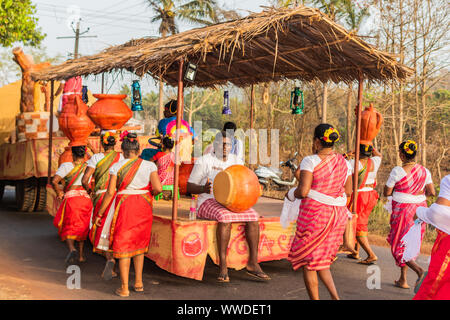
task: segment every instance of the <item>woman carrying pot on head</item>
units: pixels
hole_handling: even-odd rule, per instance
[[[367,258],[365,260],[361,260],[357,263],[369,265],[373,264],[377,261],[377,257],[371,248],[368,241],[368,222],[370,214],[377,203],[379,197],[377,191],[374,190],[376,183],[376,176],[381,164],[382,156],[377,150],[370,145],[360,144],[360,154],[358,178],[358,194],[356,214],[358,215],[356,225],[356,239],[357,241],[355,250],[357,255],[349,254],[348,257],[356,259],[360,259],[359,254],[359,247],[360,245],[367,254]],[[354,174],[355,159],[350,159],[349,163],[352,170],[352,174]],[[350,212],[353,204],[353,193],[350,200]]]
[[[109,253],[106,247],[105,250],[97,248],[100,237],[97,226],[93,223],[96,218],[105,195],[110,178],[109,169],[117,162],[124,159],[121,153],[114,151],[114,148],[116,144],[116,139],[113,132],[107,132],[101,134],[101,142],[104,152],[94,154],[87,163],[87,168],[82,180],[82,184],[86,191],[92,196],[94,209],[91,220],[92,224],[89,235],[90,240],[93,245],[93,251],[97,253],[105,255],[107,261],[102,276],[105,280],[109,280],[113,277],[118,275],[114,271],[115,262],[110,251]],[[95,178],[94,179],[95,186],[91,190],[91,177]],[[104,224],[104,219],[102,219],[101,224]]]
[[[58,233],[62,241],[66,241],[69,249],[69,253],[66,258],[66,263],[71,264],[78,262],[83,262],[86,260],[83,253],[84,240],[87,238],[89,231],[89,225],[93,207],[91,199],[82,186],[82,177],[86,167],[84,159],[86,151],[86,146],[74,146],[72,149],[73,162],[66,162],[61,164],[52,180],[53,187],[57,194],[57,199],[63,200],[53,220],[54,226],[58,228]],[[64,192],[60,189],[59,184],[62,180],[64,183]],[[75,241],[77,241],[79,246],[79,252],[75,247]]]
[[[110,180],[103,200],[96,218],[95,223],[101,232],[99,245],[109,249],[115,259],[119,259],[119,266],[121,282],[121,287],[114,292],[118,295],[124,297],[129,296],[128,284],[130,263],[133,257],[135,276],[134,290],[139,293],[144,291],[142,276],[144,260],[144,254],[147,253],[151,235],[152,217],[152,194],[157,195],[163,190],[157,173],[157,169],[154,163],[139,158],[140,147],[136,134],[125,131],[121,136],[122,143],[121,147],[123,152],[124,159],[113,165],[110,169]],[[101,224],[103,215],[107,215],[103,224]]]
[[[300,164],[299,184],[297,188],[288,194],[289,200],[302,199],[300,206],[295,237],[292,243],[288,259],[292,264],[294,271],[303,267],[303,276],[310,300],[319,300],[318,275],[325,285],[333,299],[339,299],[330,270],[330,266],[334,260],[342,240],[345,227],[349,218],[349,212],[346,206],[347,196],[351,195],[352,182],[350,177],[351,171],[345,158],[333,150],[334,143],[339,140],[339,132],[329,124],[320,124],[315,128],[313,140],[312,155],[305,157]]]
[[[402,288],[408,289],[407,276],[408,266],[417,274],[418,278],[416,283],[420,281],[424,274],[424,270],[412,260],[408,262],[403,262],[403,255],[405,247],[401,240],[404,236],[414,224],[414,216],[418,207],[427,207],[426,196],[435,196],[435,191],[429,170],[416,162],[415,158],[418,150],[416,142],[412,140],[408,140],[401,143],[399,147],[399,155],[403,165],[393,168],[384,188],[384,196],[389,197],[393,197],[389,200],[392,204],[390,223],[391,229],[389,234],[387,240],[391,246],[391,251],[396,263],[401,269],[401,274],[399,279],[394,282],[395,286]],[[424,223],[422,226],[422,239],[425,232],[426,227]]]

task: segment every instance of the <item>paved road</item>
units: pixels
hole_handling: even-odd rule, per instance
[[[21,213],[14,210],[14,190],[6,189],[3,201],[0,205],[0,299],[123,299],[113,294],[114,289],[119,286],[119,280],[103,281],[100,277],[105,260],[100,256],[88,252],[87,257],[88,261],[81,266],[81,289],[67,289],[66,283],[68,276],[64,260],[67,253],[66,247],[58,238],[56,230],[52,224],[52,219],[47,213]],[[200,299],[236,299],[240,300],[261,299],[280,299],[295,300],[308,298],[301,272],[294,272],[286,260],[268,262],[262,263],[262,267],[274,279],[266,284],[249,280],[244,271],[230,270],[231,284],[219,284],[214,281],[219,269],[208,259],[202,282],[175,276],[159,268],[151,260],[146,259],[144,269],[144,279],[145,293],[131,293],[129,299],[179,299],[183,300]],[[396,300],[410,300],[414,296],[412,289],[407,290],[394,287],[393,283],[399,273],[388,248],[377,247],[373,248],[380,259],[378,264],[381,277],[381,289],[368,289],[366,285],[368,275],[366,266],[358,265],[343,255],[331,266],[337,288],[342,299],[352,299],[375,300],[383,299]],[[423,267],[427,266],[428,256],[422,256],[417,260]],[[329,299],[326,289],[321,286],[320,290],[321,298]],[[409,283],[412,287],[415,280],[415,274],[409,271]]]

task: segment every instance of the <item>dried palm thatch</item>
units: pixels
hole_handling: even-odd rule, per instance
[[[266,8],[263,12],[251,15],[245,18],[206,27],[194,29],[164,38],[132,40],[122,45],[109,48],[98,54],[69,61],[32,74],[34,80],[62,80],[78,75],[98,74],[115,70],[125,69],[142,76],[147,73],[156,78],[162,77],[164,81],[173,86],[177,85],[178,61],[183,58],[199,66],[194,86],[212,87],[230,82],[235,85],[241,87],[256,83],[289,79],[332,81],[337,82],[348,82],[358,79],[360,74],[366,79],[380,81],[389,79],[400,80],[404,79],[411,73],[411,69],[397,62],[394,55],[378,50],[331,20],[319,10],[301,6],[294,9],[282,9]]]

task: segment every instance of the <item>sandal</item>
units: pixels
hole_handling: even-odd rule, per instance
[[[66,263],[69,264],[75,264],[79,259],[78,251],[74,250],[73,250],[71,251],[70,251],[65,260]]]
[[[115,261],[113,260],[108,260],[105,265],[104,272],[103,270],[102,277],[103,279],[108,281],[112,279],[114,277],[113,272],[114,267],[115,265]],[[117,277],[117,274],[116,275]]]
[[[372,265],[377,263],[375,262],[379,259],[370,259],[372,260],[364,259],[366,260],[361,260],[357,262],[358,264],[367,265]]]
[[[144,287],[143,285],[141,286],[134,286],[133,289],[135,292],[144,292]]]
[[[120,286],[119,288],[115,290],[115,294],[121,297],[128,297],[129,295],[129,291],[127,290],[128,291],[124,291]]]
[[[354,254],[349,254],[348,253],[347,258],[358,260],[360,260],[360,256],[358,255],[355,256]]]
[[[394,282],[394,286],[402,289],[410,289],[410,287],[408,285],[404,286],[402,286],[400,285],[398,280],[397,280],[395,281]]]
[[[229,283],[230,281],[228,274],[224,274],[226,275],[219,275],[217,279],[217,282],[222,283]]]
[[[259,272],[255,271],[251,271],[247,269],[247,274],[259,280],[266,281],[271,280],[271,279],[268,275],[261,271]]]

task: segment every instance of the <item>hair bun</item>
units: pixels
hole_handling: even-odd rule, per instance
[[[137,134],[135,133],[128,133],[127,136],[129,138],[134,139],[132,138],[137,138]]]
[[[409,149],[415,152],[416,150],[416,145],[412,144],[411,144],[407,147],[409,147]]]
[[[332,132],[329,136],[330,140],[332,140],[334,142],[338,140],[339,138],[339,136],[337,132]]]
[[[115,144],[116,140],[114,136],[108,136],[107,139],[108,144]]]

